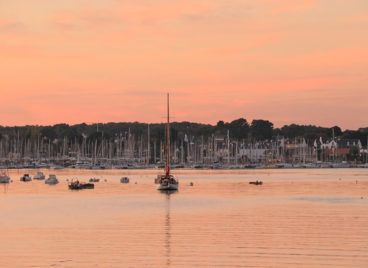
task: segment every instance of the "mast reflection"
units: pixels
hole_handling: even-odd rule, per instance
[[[165,197],[166,212],[165,217],[165,251],[166,263],[166,267],[170,267],[171,265],[171,195],[175,194],[177,192],[175,191],[166,191],[165,193],[164,191]]]

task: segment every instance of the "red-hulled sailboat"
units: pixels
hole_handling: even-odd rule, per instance
[[[163,175],[158,175],[156,180],[154,181],[159,185],[157,189],[161,191],[177,191],[179,186],[179,182],[178,181],[170,172],[170,111],[169,94],[167,94],[167,115],[166,136],[165,157],[165,174]]]

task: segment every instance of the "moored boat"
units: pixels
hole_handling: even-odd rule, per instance
[[[165,164],[165,173],[164,175],[160,175],[155,179],[155,183],[159,184],[157,188],[160,191],[177,191],[179,187],[179,183],[177,179],[170,173],[170,160],[171,162],[170,153],[170,113],[169,98],[169,94],[167,94],[167,118],[166,133]]]
[[[128,184],[130,180],[129,179],[128,177],[122,177],[120,180],[120,182],[124,184]]]
[[[94,184],[92,183],[82,183],[77,180],[76,181],[72,181],[68,186],[70,190],[75,190],[90,189],[94,189]]]
[[[178,190],[179,184],[179,183],[175,178],[173,175],[168,175],[164,174],[166,175],[162,175],[161,179],[160,177],[159,185],[157,189],[161,191],[174,191]]]
[[[44,180],[45,178],[45,176],[43,172],[38,171],[34,177],[32,178],[35,180]]]
[[[59,182],[56,176],[57,175],[51,174],[50,174],[48,178],[48,179],[45,180],[45,184],[52,185],[58,184]]]
[[[249,182],[249,184],[256,185],[263,185],[263,182],[258,180],[254,181]]]
[[[30,175],[28,174],[24,174],[24,175],[20,177],[20,181],[27,182],[31,181],[32,179]]]
[[[90,177],[89,182],[93,183],[94,182],[95,183],[100,181],[100,179],[98,178],[91,178]]]
[[[7,174],[3,173],[1,173],[0,176],[0,184],[5,184],[9,183],[11,179],[10,178]]]

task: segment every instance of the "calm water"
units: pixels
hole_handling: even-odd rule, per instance
[[[179,193],[168,195],[157,192],[153,183],[157,171],[87,171],[69,170],[53,171],[61,181],[59,185],[49,186],[39,181],[24,183],[19,181],[19,177],[26,172],[34,175],[35,171],[10,171],[10,175],[15,182],[7,186],[0,185],[1,236],[0,251],[0,267],[368,267],[368,170],[351,169],[331,170],[320,170],[188,171],[183,170],[175,172],[181,183]],[[86,180],[93,175],[107,180],[96,184],[96,189],[76,192],[68,191],[66,179],[77,177]],[[261,179],[265,184],[260,187],[247,184],[252,179]],[[119,184],[120,176],[129,176],[132,182],[127,185]],[[194,187],[189,187],[189,182],[194,182]]]

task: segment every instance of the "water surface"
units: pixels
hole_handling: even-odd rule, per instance
[[[153,182],[157,170],[124,170],[84,171],[71,169],[54,171],[61,182],[55,186],[45,185],[42,181],[20,182],[19,177],[24,173],[36,173],[30,170],[15,170],[9,171],[14,183],[0,186],[1,235],[0,252],[0,267],[368,267],[368,170],[360,169],[286,170],[212,171],[197,171],[179,170],[175,172],[180,181],[180,192],[169,195],[158,193]],[[74,192],[67,189],[67,179],[78,178],[86,181],[91,177],[100,177],[102,182],[96,183],[95,189]],[[129,176],[132,182],[126,185],[118,183],[121,176]],[[248,181],[259,179],[265,182],[263,186],[248,185]],[[189,186],[190,181],[194,183],[193,187]]]

